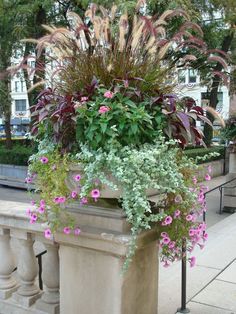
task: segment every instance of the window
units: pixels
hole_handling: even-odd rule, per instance
[[[189,69],[189,83],[196,83],[197,79],[197,71],[193,69]]]
[[[15,81],[15,92],[19,92],[20,90],[20,82],[19,81]]]
[[[186,72],[185,70],[179,70],[178,73],[178,83],[181,84],[185,84],[186,82],[186,74],[185,76]]]
[[[24,92],[24,82],[25,81],[21,80],[21,92]]]
[[[21,99],[19,100],[15,100],[15,111],[17,112],[21,112],[26,111],[26,99]]]

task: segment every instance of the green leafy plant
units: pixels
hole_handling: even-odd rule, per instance
[[[31,223],[41,220],[48,225],[44,235],[49,238],[54,231],[62,230],[67,234],[72,233],[79,234],[80,230],[68,213],[67,208],[72,201],[78,201],[84,205],[88,202],[97,201],[102,197],[102,186],[106,185],[115,190],[120,189],[120,203],[131,226],[132,238],[125,266],[129,263],[135,251],[135,241],[138,234],[143,230],[154,228],[160,233],[160,245],[162,249],[162,260],[165,266],[181,257],[182,238],[187,239],[187,249],[191,251],[196,244],[202,246],[205,239],[205,226],[196,220],[205,210],[204,186],[197,184],[195,163],[184,155],[179,147],[183,147],[189,142],[194,144],[202,142],[202,135],[195,125],[195,121],[201,119],[210,124],[201,107],[179,100],[174,93],[175,82],[171,80],[178,65],[189,67],[196,57],[189,53],[193,47],[207,55],[206,47],[202,39],[201,28],[190,21],[183,10],[167,11],[158,18],[145,16],[138,6],[132,21],[127,15],[116,12],[114,6],[110,12],[92,4],[85,14],[85,20],[71,12],[71,29],[45,27],[50,33],[37,41],[38,54],[46,50],[46,59],[55,65],[55,69],[46,76],[49,86],[39,94],[33,113],[35,120],[32,132],[39,143],[38,153],[31,157],[29,181],[35,180],[41,193],[41,200],[32,206],[28,213]],[[172,35],[166,33],[166,25],[173,16],[183,16],[183,23],[178,32]],[[66,183],[71,163],[81,165],[83,169],[72,178],[77,185],[75,190],[69,189]],[[154,206],[145,193],[149,189],[154,189],[161,195]],[[195,259],[190,259],[192,266]],[[209,172],[205,178],[210,178]]]

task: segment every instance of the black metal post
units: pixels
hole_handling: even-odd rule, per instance
[[[187,240],[183,239],[182,250],[182,265],[181,282],[181,309],[180,307],[177,311],[177,313],[190,313],[190,311],[187,307],[186,309],[186,297],[187,279],[187,273],[186,264],[187,260],[186,251],[186,241]]]
[[[38,255],[37,258],[38,258],[39,272],[38,276],[39,282],[39,287],[42,291],[43,290],[43,286],[42,275],[42,255]]]
[[[221,187],[219,188],[220,192],[220,209],[219,214],[222,214],[222,206],[223,194],[222,196],[223,188]]]

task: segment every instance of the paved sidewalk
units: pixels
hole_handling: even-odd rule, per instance
[[[218,215],[219,207],[219,192],[216,190],[208,195],[207,199],[208,207],[207,219],[209,239],[204,250],[197,249],[193,252],[197,259],[196,267],[187,269],[187,306],[190,310],[192,314],[236,314],[236,214],[231,215],[223,213],[222,215]],[[176,263],[167,269],[160,266],[159,289],[159,310],[158,314],[174,314],[181,303],[181,263]],[[224,182],[226,177],[222,176],[212,180],[209,184],[210,189]]]

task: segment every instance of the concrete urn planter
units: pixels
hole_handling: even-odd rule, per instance
[[[82,164],[79,164],[75,165],[71,165],[70,167],[69,174],[67,179],[66,184],[71,191],[73,190],[77,190],[78,188],[78,182],[76,182],[74,178],[78,173],[82,175],[82,177],[84,173]],[[122,187],[118,186],[118,189],[116,190],[111,189],[108,185],[102,184],[102,185],[99,189],[101,193],[101,198],[106,199],[118,199],[121,197],[122,191]],[[158,190],[154,189],[148,189],[146,192],[147,196],[153,196],[157,194],[158,194]],[[108,173],[107,178],[112,182],[117,185],[117,183],[115,179],[112,175]]]

